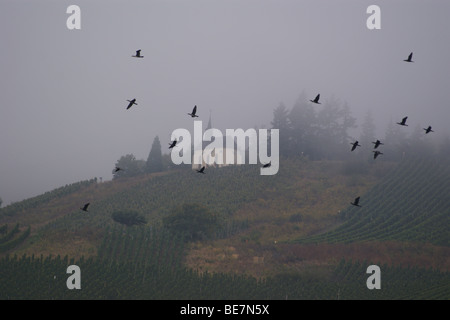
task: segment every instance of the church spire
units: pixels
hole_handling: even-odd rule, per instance
[[[208,124],[206,130],[211,129],[212,128],[211,117],[211,108],[210,110],[210,114]]]

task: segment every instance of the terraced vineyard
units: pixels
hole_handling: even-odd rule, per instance
[[[250,276],[227,273],[202,273],[181,267],[175,260],[159,259],[147,264],[142,260],[125,260],[122,255],[113,257],[93,258],[76,260],[63,257],[8,256],[0,259],[0,269],[2,273],[0,280],[0,299],[140,299],[173,300],[177,299],[194,300],[246,300],[257,299],[261,300],[336,299],[366,299],[370,300],[381,299],[450,299],[450,274],[428,269],[410,268],[397,268],[381,266],[381,290],[369,290],[366,284],[367,276],[366,269],[369,263],[343,261],[323,275],[282,274],[264,279],[258,279]],[[69,290],[65,284],[69,276],[66,272],[67,266],[76,264],[81,270],[81,290]],[[170,250],[154,251],[153,257],[161,256],[170,257]],[[128,240],[117,235],[120,243],[126,243]],[[155,249],[167,241],[156,241]]]
[[[106,227],[117,225],[111,216],[118,211],[133,211],[145,217],[149,225],[159,225],[163,217],[184,203],[196,203],[207,207],[219,217],[219,227],[216,231],[216,238],[226,238],[251,226],[248,217],[233,214],[247,204],[262,199],[271,199],[272,203],[282,210],[290,210],[298,200],[296,183],[304,176],[318,185],[308,197],[319,197],[319,190],[330,187],[330,183],[322,179],[327,174],[319,170],[323,167],[339,171],[340,163],[321,163],[309,162],[298,159],[286,162],[276,176],[261,176],[257,165],[234,166],[219,169],[209,168],[205,175],[200,175],[188,168],[101,183],[95,183],[94,179],[80,182],[48,192],[40,196],[0,208],[0,223],[12,226],[18,223],[24,228],[31,227],[31,234],[21,247],[19,255],[36,253],[45,255],[54,252],[62,255],[66,253],[74,254],[78,257],[82,254],[90,255],[100,242]],[[72,239],[77,238],[87,242],[87,247],[74,247]],[[78,208],[90,201],[89,212],[83,212]],[[72,251],[64,251],[63,246],[70,247]],[[293,175],[300,179],[291,179]]]
[[[117,227],[107,228],[102,243],[99,248],[97,258],[106,261],[110,263],[123,264],[131,262],[136,265],[144,265],[148,266],[152,265],[156,267],[163,266],[168,267],[173,270],[182,266],[182,260],[184,253],[184,243],[181,238],[175,237],[162,229],[147,227]]]
[[[29,236],[31,228],[29,227],[24,231],[20,234],[19,224],[16,224],[14,228],[12,228],[8,233],[8,225],[5,224],[4,226],[0,227],[0,253],[5,252],[11,249],[20,244]],[[1,235],[4,234],[3,236]]]
[[[342,173],[342,163],[316,162],[299,160],[285,161],[276,177],[259,176],[259,166],[239,166],[208,170],[207,175],[200,175],[188,168],[108,183],[75,185],[79,192],[68,191],[24,209],[14,209],[24,205],[3,208],[0,218],[0,299],[323,299],[450,299],[450,278],[447,257],[450,204],[450,169],[443,163],[432,160],[410,161],[392,164],[379,162],[370,167],[370,173],[350,175]],[[179,205],[189,202],[207,206],[221,217],[223,228],[218,228],[215,238],[208,242],[191,244],[169,234],[161,225],[161,219]],[[414,256],[400,264],[382,264],[371,260],[383,259],[382,255],[363,257],[350,251],[382,247],[378,241],[389,243],[409,244],[416,242],[419,246],[411,246]],[[146,217],[147,224],[125,228],[112,219],[112,214],[119,210],[132,210]],[[73,263],[82,269],[82,290],[68,290],[66,286],[66,267]],[[381,267],[382,290],[368,290],[366,267],[375,263]],[[292,238],[307,235],[294,243],[274,243],[267,235],[277,238],[280,232],[289,232]],[[361,208],[349,206],[337,216],[335,212],[347,204],[341,199],[350,195],[348,203],[361,192]],[[427,257],[437,269],[417,267],[416,260],[424,251],[429,250]],[[410,257],[407,246],[401,246],[389,252]],[[194,264],[187,264],[193,247],[200,254]],[[339,247],[341,255],[317,252],[326,245],[330,252]],[[88,213],[78,210],[85,200],[91,202]],[[274,272],[259,273],[260,268],[270,265]],[[359,247],[363,241],[370,241],[371,246]],[[224,269],[207,268],[215,263]],[[381,181],[376,172],[385,174]],[[321,234],[316,230],[330,230]],[[439,257],[430,260],[433,254]]]
[[[89,214],[81,216],[78,209],[55,221],[47,227],[75,230],[87,225],[102,228],[106,225],[114,224],[110,215],[115,211],[128,210],[135,211],[145,216],[149,223],[158,223],[162,217],[171,212],[178,206],[184,203],[198,203],[209,207],[225,219],[241,205],[247,201],[251,201],[257,199],[259,193],[267,187],[267,183],[261,183],[258,166],[244,166],[218,169],[211,169],[203,176],[190,169],[179,170],[160,175],[154,176],[130,188],[114,194],[98,201],[92,201]]]
[[[350,242],[376,240],[392,240],[426,242],[442,246],[450,246],[450,168],[446,163],[435,160],[410,160],[402,163],[381,182],[365,194],[361,195],[360,203],[362,207],[350,206],[341,212],[340,216],[344,221],[341,225],[333,230],[298,240],[301,243],[328,242]]]

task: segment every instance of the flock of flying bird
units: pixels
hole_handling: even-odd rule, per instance
[[[190,113],[186,113],[193,118],[199,117],[197,114],[197,105],[195,105]],[[126,108],[126,110],[130,109],[134,105],[138,105],[136,102],[136,97],[131,100],[127,100],[129,103]],[[352,145],[351,150],[352,151],[361,146],[358,140],[354,142],[350,143]],[[408,118],[406,115],[400,122],[397,122],[397,124],[403,126],[408,126],[406,122]],[[361,207],[359,203],[360,199],[359,195],[353,202],[349,202],[354,206]],[[309,101],[316,104],[322,104],[319,102],[320,98],[320,94],[319,94],[313,99]],[[132,57],[137,58],[144,58],[144,56],[140,54],[142,50],[137,50],[135,55],[132,55]],[[372,142],[374,145],[374,149],[375,149],[384,144],[379,140],[374,141],[376,142]],[[402,61],[411,63],[415,61],[412,60],[413,52],[411,52],[408,57],[408,58]],[[374,159],[383,154],[383,153],[378,150],[373,150],[374,155]],[[433,131],[431,125],[426,128],[422,128],[425,130],[425,135]],[[177,143],[176,139],[169,144],[169,149],[173,149]],[[87,208],[91,204],[87,203],[79,209],[88,212]],[[196,170],[198,173],[205,174],[205,166],[203,166],[198,170]],[[116,173],[123,169],[119,167],[115,167],[113,172]],[[263,168],[270,167],[271,163],[263,164]]]
[[[408,117],[404,117],[401,122],[396,122],[396,124],[403,126],[408,126],[406,123]],[[351,151],[355,151],[356,147],[361,146],[358,141],[356,141],[352,143],[351,142],[352,146]],[[384,144],[379,140],[374,141],[376,142],[372,142],[374,145],[374,149],[377,149],[380,145]],[[359,205],[359,201],[360,197],[357,197],[351,204],[355,206],[361,207],[361,205]],[[433,131],[431,126],[426,127],[428,128],[423,128],[424,131],[425,129],[425,134],[427,134],[435,131]],[[383,153],[377,150],[373,150],[374,156],[375,160],[378,156],[383,154]],[[411,59],[412,55],[412,53],[407,60],[403,60],[406,61],[411,62],[413,61],[408,61]]]
[[[357,147],[361,146],[358,140],[354,141],[356,142],[349,143],[352,145],[351,150],[352,151],[354,151]],[[408,126],[406,122],[408,118],[406,115],[400,122],[397,122],[398,125],[404,126]],[[411,63],[415,61],[412,60],[413,54],[411,51],[407,59],[403,60],[403,61]],[[317,104],[321,104],[319,101],[320,97],[319,93],[313,100],[309,100],[313,103]],[[376,142],[372,142],[374,145],[374,149],[377,149],[380,145],[384,144],[379,140],[374,141]],[[360,197],[357,197],[351,204],[355,206],[362,207],[359,204]],[[378,156],[383,154],[380,150],[375,150],[371,152],[375,153],[374,154],[374,158],[375,160]],[[426,127],[428,128],[423,128],[424,131],[425,129],[425,134],[427,134],[435,131],[433,131],[431,126]]]
[[[126,110],[130,109],[133,105],[138,105],[136,101],[138,99],[134,98],[130,100],[126,100],[128,103]],[[186,113],[193,118],[199,117],[197,114],[197,105],[195,105],[190,113]],[[141,50],[137,50],[135,55],[132,55],[133,58],[144,58],[144,56],[140,54],[142,50],[140,49]],[[173,149],[176,145],[178,141],[176,139],[170,143],[169,144],[169,149]],[[88,212],[88,208],[90,204],[91,203],[87,203],[82,207],[79,208],[83,211]],[[126,170],[120,167],[116,166],[114,170],[113,169],[113,173],[117,173],[118,171],[122,171]],[[201,174],[205,174],[205,166],[202,166],[199,170],[195,170]],[[264,168],[270,167],[270,165],[272,164],[268,163],[263,165]]]
[[[401,126],[408,126],[406,122],[408,118],[406,115],[405,117],[403,117],[401,121],[395,123]],[[349,202],[354,206],[361,207],[359,203],[360,199],[359,195],[353,202]],[[351,142],[352,146],[351,151],[353,151],[359,146],[361,146],[358,141],[356,141],[352,143]],[[413,52],[411,52],[408,57],[407,59],[403,60],[403,61],[411,63],[415,61],[412,60],[413,54]],[[384,144],[379,140],[374,141],[376,142],[372,142],[374,145],[374,149],[377,149],[380,145]],[[373,150],[374,156],[375,160],[378,156],[384,154],[378,150]],[[428,128],[423,128],[424,131],[425,129],[425,134],[427,134],[435,131],[433,131],[431,126],[426,127]],[[318,95],[315,100],[310,100],[313,102],[317,104],[320,97],[320,95]]]

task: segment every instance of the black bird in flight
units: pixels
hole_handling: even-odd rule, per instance
[[[137,105],[136,100],[136,98],[135,98],[131,100],[127,100],[129,103],[126,109],[128,110],[130,108],[134,105]]]
[[[435,132],[433,131],[431,126],[428,126],[428,128],[422,128],[424,129],[426,134],[428,134],[430,132]]]
[[[407,59],[406,59],[402,61],[409,62],[415,62],[413,61],[412,60],[413,53],[411,52]]]
[[[357,148],[355,147],[361,146],[358,141],[353,142],[355,143],[349,143],[353,145],[352,146],[351,151],[353,151]]]
[[[375,150],[377,148],[381,145],[383,145],[380,140],[376,140],[375,142],[372,142],[374,145]]]
[[[271,162],[265,164],[264,163],[263,168],[267,168],[271,166]]]
[[[404,126],[408,126],[406,123],[406,121],[408,117],[404,117],[401,122],[397,122],[397,124]]]
[[[115,167],[114,172],[115,173],[121,170],[123,170],[123,169],[119,167]]]
[[[169,149],[173,148],[173,146],[174,148],[177,142],[177,140],[173,140],[175,141],[171,141],[173,142],[168,144],[170,145],[169,148]]]
[[[314,100],[309,100],[312,102],[318,104],[322,104],[319,102],[320,96],[320,94],[318,94],[315,98]]]
[[[352,205],[360,207],[362,206],[360,205],[359,204],[360,197],[358,196],[359,197],[355,198],[354,202],[351,202]]]
[[[88,210],[87,209],[90,204],[91,203],[87,203],[82,207],[80,207],[80,209],[86,212],[88,212]]]
[[[131,56],[133,57],[138,58],[142,58],[145,56],[141,56],[140,51],[141,53],[141,50],[137,50],[136,53],[136,55]]]
[[[195,105],[192,111],[192,113],[188,113],[188,116],[189,114],[192,118],[197,117],[199,116],[197,115],[196,114],[197,110],[197,106]]]
[[[375,159],[379,156],[377,155],[382,155],[383,153],[379,151],[373,151],[374,153],[374,159]]]
[[[199,173],[205,174],[204,169],[205,171],[205,166],[204,166],[199,170],[195,170]]]

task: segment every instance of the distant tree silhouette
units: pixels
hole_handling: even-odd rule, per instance
[[[356,127],[356,120],[351,114],[350,108],[346,103],[342,103],[333,97],[330,98],[319,106],[309,102],[306,94],[302,92],[291,110],[288,110],[282,102],[273,112],[272,128],[279,129],[279,151],[281,156],[289,157],[296,156],[306,156],[312,160],[317,160],[326,159],[333,160],[344,159],[348,157],[347,146],[350,141],[349,130]]]
[[[198,204],[185,203],[177,208],[170,214],[163,218],[163,226],[174,234],[183,235],[187,241],[195,241],[208,239],[212,237],[218,226],[218,217],[206,207]]]
[[[342,159],[348,155],[348,143],[351,141],[347,131],[352,128],[356,128],[356,119],[351,116],[350,109],[346,103],[341,104],[338,100],[333,97],[325,103],[322,109],[318,111],[317,120],[318,126],[317,135],[319,143],[316,145],[320,148],[317,152],[316,158],[321,159],[327,159],[331,160],[336,159]]]
[[[144,170],[148,173],[159,172],[164,171],[164,169],[162,157],[161,144],[158,136],[157,135],[154,139],[146,164],[146,169]]]
[[[141,160],[136,160],[135,156],[132,154],[128,154],[124,156],[123,156],[116,162],[115,167],[118,167],[122,169],[114,173],[115,169],[113,169],[113,179],[115,179],[123,177],[130,177],[138,175],[142,173],[143,173],[143,169],[145,165],[145,161]]]
[[[288,111],[283,103],[279,103],[281,104],[274,110],[273,115],[273,119],[271,123],[273,129],[279,129],[279,154],[282,156],[288,156],[290,147],[289,142],[289,136],[290,126],[288,116]]]
[[[290,129],[289,132],[290,136],[289,140],[290,142],[289,155],[301,155],[308,156],[313,159],[317,152],[317,119],[316,112],[313,105],[307,102],[306,94],[302,93],[297,100],[293,107],[290,111],[289,116]]]

